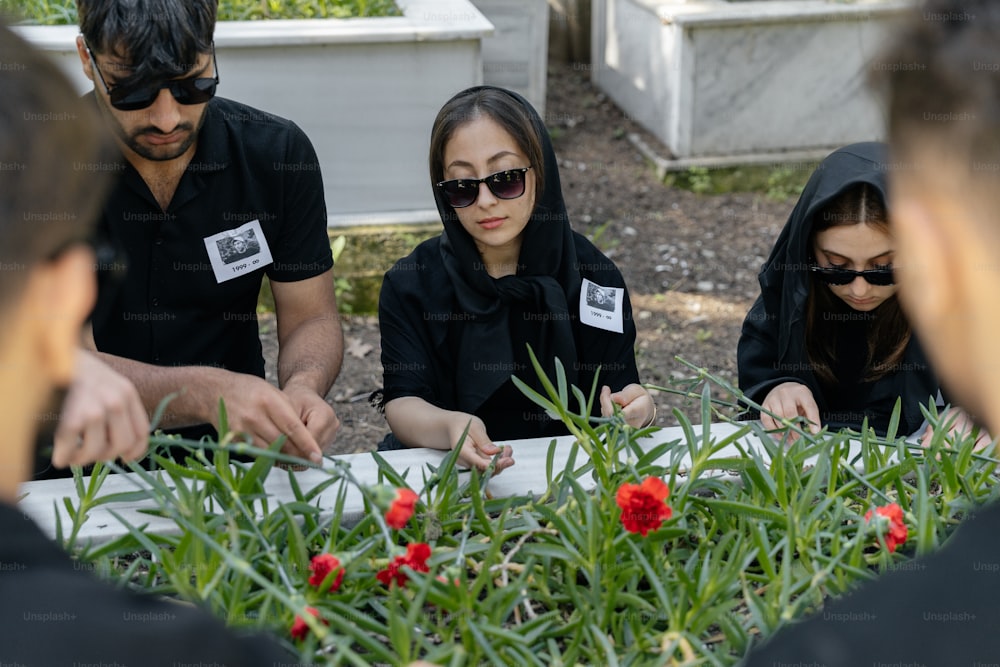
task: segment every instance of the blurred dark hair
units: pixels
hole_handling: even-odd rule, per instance
[[[15,296],[32,266],[74,243],[89,239],[93,231],[94,221],[108,184],[102,165],[110,164],[110,144],[93,108],[83,103],[65,76],[49,58],[4,26],[0,25],[0,81],[0,210],[0,306],[4,306]]]
[[[1000,3],[995,0],[929,0],[894,34],[890,48],[873,63],[871,82],[884,94],[888,107],[890,144],[893,151],[905,154],[930,140],[966,162],[970,175],[987,176],[995,181],[996,173],[975,173],[974,162],[996,162],[1000,153]]]
[[[510,134],[520,149],[529,160],[535,180],[536,203],[540,201],[544,188],[544,163],[541,141],[527,110],[512,96],[497,88],[472,88],[457,94],[442,107],[434,121],[432,128],[429,157],[430,178],[433,185],[439,182],[444,178],[444,153],[447,144],[456,130],[463,125],[484,116],[489,117]]]
[[[824,284],[812,277],[807,302],[805,339],[807,355],[813,371],[821,382],[829,386],[838,384],[838,379],[832,369],[835,363],[837,346],[836,329],[824,315],[843,307],[840,299]],[[863,381],[874,381],[890,373],[899,365],[911,337],[911,328],[900,306],[898,299],[895,295],[878,307],[874,314],[867,338],[867,359]],[[860,183],[851,187],[829,202],[814,217],[809,247],[811,253],[816,234],[837,226],[867,224],[889,234],[889,220],[885,204],[878,189],[867,183]]]
[[[132,67],[116,79],[117,84],[127,87],[143,82],[163,80],[184,75],[197,65],[200,55],[211,52],[217,13],[217,0],[77,0],[80,30],[88,44],[96,53],[117,56]]]

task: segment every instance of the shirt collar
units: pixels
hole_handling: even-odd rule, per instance
[[[232,162],[227,137],[227,128],[223,114],[219,108],[220,104],[219,98],[212,98],[207,104],[204,121],[199,133],[196,151],[186,170],[190,172],[203,173],[220,171],[226,168]]]

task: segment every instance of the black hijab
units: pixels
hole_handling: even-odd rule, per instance
[[[575,361],[577,353],[572,324],[575,310],[572,306],[579,297],[581,282],[575,244],[562,194],[557,161],[545,125],[533,107],[520,95],[500,88],[481,86],[461,92],[456,97],[465,97],[480,91],[498,91],[514,99],[530,120],[541,144],[544,165],[531,165],[544,173],[544,190],[535,193],[536,201],[529,221],[523,231],[516,275],[495,279],[488,274],[473,238],[462,226],[454,209],[446,202],[438,188],[434,188],[435,199],[444,227],[440,245],[440,255],[465,323],[459,334],[457,356],[461,359],[476,359],[477,369],[473,377],[467,377],[458,398],[460,410],[473,413],[511,376],[511,369],[521,369],[527,356],[525,342],[530,346],[551,378],[556,357],[563,361],[569,384],[576,383]],[[538,385],[533,368],[516,374],[533,386]]]

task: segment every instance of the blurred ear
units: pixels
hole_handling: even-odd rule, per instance
[[[92,63],[85,45],[83,35],[76,37],[76,46],[83,70],[84,74],[93,82],[95,77],[92,67],[97,65]]]
[[[26,289],[24,301],[28,315],[40,369],[56,387],[68,385],[72,379],[80,343],[81,329],[93,306],[96,294],[96,284],[94,276],[94,254],[87,246],[79,245],[60,254],[57,258],[37,265],[33,270]]]

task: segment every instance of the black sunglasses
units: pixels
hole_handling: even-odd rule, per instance
[[[479,193],[479,185],[484,182],[495,197],[506,200],[515,199],[523,195],[525,191],[525,174],[532,167],[528,167],[506,170],[489,175],[481,179],[457,179],[439,182],[435,185],[441,190],[449,204],[454,208],[463,208],[469,206],[475,202]]]
[[[92,63],[109,97],[112,107],[122,111],[131,111],[143,109],[152,105],[163,88],[168,88],[179,104],[190,105],[205,103],[214,97],[219,83],[218,69],[214,44],[212,46],[212,56],[215,77],[192,77],[168,80],[158,84],[124,87],[120,86],[110,87],[104,78],[91,49],[85,40],[84,44]]]
[[[816,274],[817,278],[827,284],[840,286],[849,284],[859,277],[874,286],[886,286],[894,284],[893,268],[882,268],[860,271],[831,267],[823,267],[815,265],[810,267],[810,271]]]

